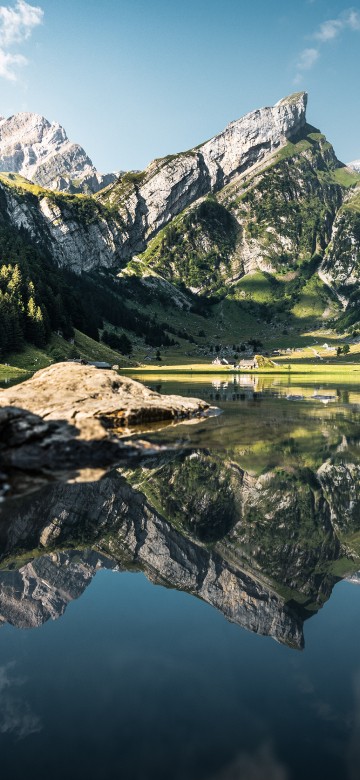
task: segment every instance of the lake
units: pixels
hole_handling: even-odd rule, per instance
[[[3,777],[48,779],[121,777],[127,780],[352,780],[360,779],[360,452],[360,388],[351,385],[315,384],[295,377],[217,376],[186,378],[140,377],[154,390],[204,398],[223,412],[205,420],[166,426],[141,434],[164,448],[130,470],[113,470],[98,482],[49,485],[30,496],[4,504],[0,518],[1,559],[0,568],[0,746]]]

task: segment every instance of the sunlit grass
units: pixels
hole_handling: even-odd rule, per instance
[[[24,369],[12,367],[5,364],[0,364],[0,381],[4,381],[9,380],[25,377],[27,372]]]
[[[27,344],[22,352],[10,354],[7,358],[8,367],[4,365],[4,378],[10,378],[11,373],[18,370],[22,370],[28,372],[33,372],[48,366],[55,362],[71,359],[75,357],[90,361],[103,361],[108,363],[120,365],[129,363],[128,359],[116,352],[105,344],[96,341],[79,331],[75,330],[74,345],[54,333],[46,349],[40,349],[32,345]]]
[[[360,174],[347,167],[336,168],[332,173],[332,177],[335,182],[340,185],[344,187],[350,187],[355,185],[360,182]]]
[[[36,184],[22,176],[16,173],[9,172],[2,172],[0,175],[0,181],[4,182],[8,186],[18,189],[24,190],[37,196],[46,195],[48,191],[42,187]]]

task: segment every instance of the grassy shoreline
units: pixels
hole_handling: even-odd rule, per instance
[[[260,366],[254,369],[237,369],[233,367],[217,365],[208,362],[197,363],[183,362],[175,364],[165,363],[120,366],[120,373],[137,377],[158,377],[181,376],[189,378],[194,377],[216,376],[224,380],[228,377],[242,376],[277,377],[289,380],[298,378],[304,381],[317,381],[352,382],[360,385],[360,350],[341,359],[335,357],[325,362],[312,358],[308,352],[302,357],[298,355],[280,356],[276,364]],[[32,347],[18,356],[18,365],[0,364],[0,382],[25,379],[35,371],[54,362],[48,355]]]
[[[9,381],[17,379],[26,378],[30,373],[24,369],[11,366],[4,364],[0,364],[0,382],[9,380]]]
[[[255,376],[259,375],[278,376],[321,376],[325,377],[332,376],[339,378],[350,376],[360,382],[360,364],[353,364],[349,363],[321,366],[309,363],[303,364],[290,363],[290,370],[287,365],[275,367],[265,367],[254,369],[237,369],[220,366],[213,367],[212,365],[205,364],[183,365],[157,365],[138,367],[127,367],[121,368],[121,373],[132,374],[187,374],[191,375],[200,374],[222,375],[223,376],[244,375]],[[359,377],[355,376],[359,373]]]

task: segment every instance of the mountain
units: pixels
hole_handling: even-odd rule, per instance
[[[360,160],[356,160],[349,163],[348,162],[348,167],[360,173]]]
[[[239,343],[253,337],[264,340],[272,329],[274,339],[284,330],[298,333],[336,322],[344,329],[359,320],[360,175],[340,162],[326,137],[306,121],[307,94],[301,91],[278,102],[275,106],[259,109],[234,122],[210,140],[189,151],[155,160],[142,172],[128,172],[100,192],[90,195],[56,192],[34,184],[17,173],[0,173],[1,220],[7,235],[18,236],[36,258],[38,285],[44,287],[43,263],[51,264],[58,281],[53,286],[58,292],[63,277],[71,272],[71,284],[82,314],[59,293],[66,321],[96,338],[102,328],[123,329],[139,348],[166,346],[177,343],[183,355],[187,340],[200,350],[219,336],[219,316],[224,345]],[[34,301],[47,320],[54,320],[48,294],[40,292]],[[0,258],[3,263],[17,263],[17,254],[0,240]],[[7,295],[14,284],[10,281],[2,292]]]
[[[3,540],[6,559],[0,572],[0,623],[9,622],[19,627],[35,627],[50,618],[54,619],[63,613],[69,601],[82,593],[99,566],[144,571],[153,582],[192,593],[218,609],[230,620],[254,632],[270,636],[295,648],[303,647],[302,622],[304,612],[291,603],[287,604],[286,599],[258,569],[244,564],[236,550],[214,550],[201,544],[194,538],[189,538],[158,511],[142,492],[134,491],[119,472],[114,471],[99,482],[57,486],[44,490],[7,512],[8,507],[2,510],[8,531]],[[35,561],[31,545],[40,546],[46,554]],[[26,516],[26,530],[20,541],[18,531]],[[20,566],[16,563],[19,543],[23,554]],[[75,552],[60,552],[68,546]]]
[[[137,252],[165,225],[192,203],[207,194],[217,192],[239,175],[271,156],[275,150],[286,144],[287,138],[299,132],[305,124],[305,116],[307,97],[305,93],[299,93],[277,103],[274,107],[257,110],[229,124],[224,131],[205,143],[187,152],[169,156],[152,162],[146,170],[136,175],[126,175],[103,195],[101,202],[117,208],[128,228],[129,246],[124,247],[123,256]]]
[[[179,532],[148,502],[143,494],[133,491],[115,471],[99,483],[87,483],[72,486],[64,485],[58,490],[52,488],[36,495],[31,503],[16,508],[9,525],[15,532],[13,536],[14,563],[10,562],[13,555],[7,556],[8,565],[0,573],[0,625],[5,622],[24,628],[37,626],[50,618],[55,619],[63,614],[69,601],[80,596],[100,567],[136,570],[143,570],[152,582],[192,593],[221,611],[230,620],[252,631],[271,636],[299,650],[303,645],[302,618],[269,584],[256,574],[238,567],[236,560],[229,562],[226,555],[206,548]],[[18,570],[16,559],[15,527],[26,517],[26,538],[22,539],[22,549],[27,546],[29,562]],[[40,546],[47,554],[34,561],[28,544],[40,537]],[[76,547],[80,532],[90,551],[84,551],[83,542]],[[60,550],[58,555],[54,534],[54,526]],[[60,552],[67,544],[73,549],[69,552]]]
[[[237,175],[265,159],[280,147],[285,145],[288,137],[300,131],[305,122],[306,94],[300,93],[279,103],[275,107],[258,110],[230,124],[223,132],[196,149],[177,155],[172,155],[155,161],[143,172],[125,174],[98,199],[71,199],[53,195],[43,190],[32,190],[36,198],[26,198],[21,190],[24,183],[18,178],[7,180],[8,187],[4,188],[8,213],[16,227],[24,226],[35,240],[50,242],[54,258],[59,265],[64,265],[78,271],[104,266],[111,267],[122,265],[136,253],[145,249],[148,241],[165,225],[188,206],[201,197],[221,189]],[[28,171],[28,178],[33,178],[32,171]],[[21,165],[16,170],[21,176]],[[37,182],[44,187],[38,176]]]
[[[17,173],[45,188],[71,192],[83,192],[94,193],[116,180],[116,174],[103,175],[98,173],[82,147],[70,141],[67,137],[65,130],[56,122],[51,123],[42,116],[34,113],[21,112],[6,119],[0,116],[0,171]]]

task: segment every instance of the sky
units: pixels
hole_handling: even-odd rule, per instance
[[[0,115],[7,117],[20,111],[36,112],[63,125],[69,137],[82,145],[100,171],[142,169],[154,158],[191,148],[219,132],[231,121],[254,109],[269,105],[294,91],[305,90],[309,93],[308,121],[327,135],[340,159],[346,162],[360,157],[360,4],[350,5],[340,0],[161,0],[41,0],[29,3],[22,0],[0,0]]]

